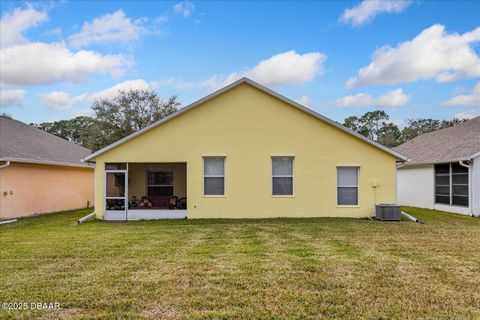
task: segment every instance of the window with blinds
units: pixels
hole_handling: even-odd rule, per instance
[[[359,167],[337,167],[337,205],[358,205],[358,175]]]
[[[293,181],[294,177],[293,172],[293,157],[272,157],[272,196],[293,196]]]
[[[204,196],[221,196],[225,195],[225,157],[204,157]]]

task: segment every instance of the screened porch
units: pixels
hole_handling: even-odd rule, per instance
[[[129,220],[186,218],[187,214],[186,163],[107,163],[105,166],[105,220]]]

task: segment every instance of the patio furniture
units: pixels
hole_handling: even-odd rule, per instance
[[[153,206],[152,202],[149,198],[144,196],[143,198],[142,196],[139,207],[142,208],[152,208]]]

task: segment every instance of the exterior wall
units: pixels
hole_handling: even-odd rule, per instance
[[[104,162],[187,162],[188,218],[250,218],[273,217],[317,217],[324,216],[347,217],[364,217],[374,215],[374,203],[396,203],[396,160],[393,156],[350,135],[247,84],[242,84],[167,122],[132,139],[96,157],[96,212],[100,219],[104,213]],[[359,206],[342,207],[336,206],[336,169],[338,165],[360,165],[359,182]],[[294,197],[272,197],[271,156],[285,154],[294,155]],[[203,197],[203,155],[225,155],[226,193],[225,197]],[[378,188],[372,188],[372,183],[378,183]]]
[[[433,164],[421,165],[404,167],[397,169],[397,195],[399,204],[404,205],[438,210],[466,215],[470,215],[475,206],[480,206],[480,197],[475,189],[479,190],[478,184],[480,180],[480,162],[478,159],[469,172],[469,180],[470,190],[469,199],[470,207],[454,206],[443,204],[439,204],[435,203],[435,172]]]
[[[466,215],[471,215],[469,207],[456,206],[443,204],[435,204],[434,207],[435,210],[445,211],[448,212]]]
[[[432,209],[434,208],[434,168],[432,164],[424,165],[402,167],[397,170],[397,191],[398,203],[401,205]]]
[[[29,216],[39,214],[74,209],[83,208],[87,206],[87,201],[90,201],[90,206],[93,206],[94,191],[93,190],[93,169],[72,167],[19,163],[11,163],[9,167],[0,169],[0,220]]]
[[[170,171],[173,171],[173,185],[174,195],[180,198],[187,196],[186,187],[186,163],[153,163],[149,164],[145,163],[130,163],[129,166],[129,200],[135,195],[137,199],[141,199],[141,197],[147,195],[146,186],[146,170]]]
[[[480,155],[473,159],[473,165],[471,171],[471,187],[470,191],[471,197],[469,197],[473,200],[471,204],[472,212],[475,216],[480,217]]]

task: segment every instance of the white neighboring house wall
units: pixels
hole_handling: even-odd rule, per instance
[[[469,170],[469,207],[455,206],[435,203],[435,172],[433,164],[421,165],[416,165],[401,167],[397,169],[397,195],[398,203],[401,205],[432,209],[466,215],[473,215],[480,216],[480,155],[474,159],[473,164]]]
[[[480,155],[479,155],[473,159],[473,164],[471,170],[471,177],[470,182],[471,180],[470,195],[472,212],[475,217],[480,217]]]
[[[434,167],[431,163],[427,165],[407,166],[397,169],[397,198],[400,205],[412,206],[415,207],[433,209],[434,207]]]

